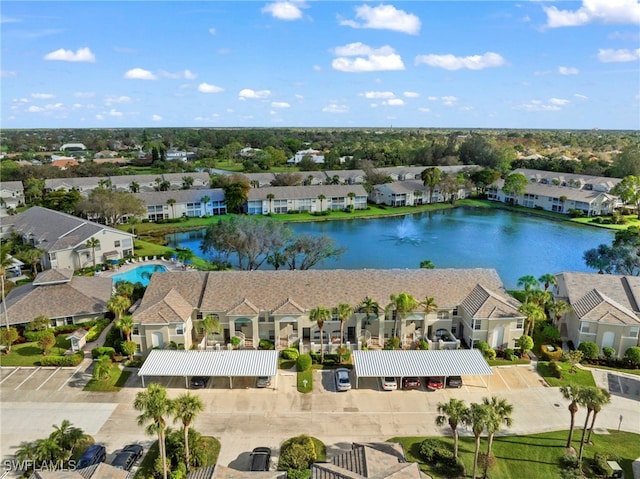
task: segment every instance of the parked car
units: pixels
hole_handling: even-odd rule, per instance
[[[463,384],[462,378],[459,376],[448,376],[446,382],[447,387],[452,388],[461,388]]]
[[[336,390],[340,392],[341,391],[347,391],[351,389],[351,386],[349,374],[349,370],[345,368],[339,368],[335,370],[335,378]]]
[[[83,453],[76,466],[77,469],[81,469],[97,464],[106,460],[106,450],[104,446],[96,444],[92,445]]]
[[[205,388],[207,385],[209,381],[209,377],[192,377],[191,380],[191,385],[192,389],[198,389]]]
[[[435,390],[442,389],[444,386],[444,379],[441,377],[428,377],[427,380],[426,385],[428,389]]]
[[[380,379],[382,389],[387,391],[396,390],[397,388],[397,382],[395,378],[393,377],[385,377]]]
[[[271,449],[267,447],[258,447],[254,448],[250,456],[250,471],[269,471],[270,467],[271,453]]]
[[[420,389],[421,387],[421,383],[419,378],[417,377],[404,377],[402,380],[402,389],[406,390],[415,389]]]
[[[130,471],[141,454],[141,451],[139,455],[135,450],[125,450],[126,448],[117,453],[111,462],[111,464],[113,467],[127,471]]]
[[[134,454],[135,454],[136,460],[140,459],[142,456],[144,451],[143,446],[142,446],[138,444],[132,444],[125,446],[122,450],[122,452],[130,452]]]
[[[256,385],[257,388],[265,388],[270,386],[271,384],[271,377],[269,376],[262,376],[257,378]]]

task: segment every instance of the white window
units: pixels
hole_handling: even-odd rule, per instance
[[[184,333],[184,324],[178,324],[176,327],[176,335],[183,335]]]
[[[481,320],[473,320],[473,329],[476,330],[480,330],[481,328],[482,323]]]
[[[447,311],[439,311],[437,314],[437,318],[440,319],[448,319],[448,315],[449,316]]]
[[[586,333],[586,334],[590,333],[590,327],[589,323],[583,322],[581,322],[581,326],[580,331],[582,333]]]
[[[522,329],[524,325],[524,319],[522,318],[518,318],[516,324],[516,329]]]
[[[115,240],[114,243],[114,247],[119,248],[120,246],[120,242],[119,240]]]
[[[630,330],[629,336],[633,338],[637,338],[639,334],[639,327],[631,327]]]
[[[132,335],[138,335],[140,334],[139,330],[139,326],[138,325],[134,325],[132,329]]]

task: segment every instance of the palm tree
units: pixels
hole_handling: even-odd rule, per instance
[[[520,288],[521,286],[525,292],[525,302],[528,302],[529,294],[531,290],[538,287],[538,280],[532,275],[526,275],[519,278],[517,284]]]
[[[585,437],[588,426],[588,423],[591,415],[596,409],[601,410],[602,406],[610,402],[610,395],[608,392],[596,387],[589,386],[583,388],[579,400],[581,405],[587,408],[587,413],[584,425],[579,449],[578,460],[580,464],[583,457],[583,452],[585,441]]]
[[[35,447],[35,442],[27,441],[22,441],[19,445],[14,455],[15,459],[20,462],[24,464],[33,464],[37,462]]]
[[[442,172],[438,167],[434,167],[432,168],[428,168],[422,171],[421,176],[424,186],[429,188],[429,203],[432,203],[433,189],[439,184],[442,179]]]
[[[93,266],[94,272],[96,269],[96,259],[95,252],[96,248],[100,246],[100,240],[96,238],[89,238],[86,242],[87,247],[92,249],[92,254]]]
[[[37,274],[37,264],[41,259],[44,253],[42,250],[36,248],[32,248],[22,253],[23,258],[29,263],[31,264],[34,278]]]
[[[135,286],[133,283],[126,281],[117,281],[115,285],[115,290],[117,295],[124,296],[132,300],[135,290]]]
[[[343,344],[343,334],[344,322],[351,317],[354,311],[352,307],[345,303],[340,303],[336,309],[337,313],[340,323],[340,346],[344,345]]]
[[[369,319],[373,313],[377,317],[379,313],[379,304],[374,300],[370,297],[366,296],[364,300],[359,304],[358,309],[366,314],[366,320],[370,320]]]
[[[9,253],[10,249],[10,244],[5,244],[0,246],[0,276],[1,296],[3,308],[5,323],[7,330],[10,327],[5,298],[5,285],[6,273],[7,269],[13,265],[13,259]],[[8,352],[11,352],[11,344],[8,347]]]
[[[325,362],[324,361],[323,332],[323,328],[324,322],[330,319],[332,315],[329,309],[322,306],[318,306],[310,311],[310,320],[316,322],[318,326],[320,333],[321,357],[321,363]]]
[[[210,334],[218,333],[220,329],[220,323],[218,317],[210,314],[201,319],[199,324],[202,329],[205,333],[207,340]]]
[[[173,409],[172,401],[168,398],[166,389],[162,385],[155,383],[149,384],[146,390],[137,393],[134,403],[134,408],[142,413],[137,418],[138,425],[145,426],[145,432],[149,435],[157,435],[159,449],[163,470],[163,478],[167,479],[167,469],[166,452],[165,435],[167,426],[165,416],[171,414]]]
[[[487,408],[482,404],[472,403],[464,415],[463,422],[472,429],[475,439],[475,447],[473,467],[472,478],[476,479],[476,474],[478,458],[480,446],[480,438],[482,433],[486,426],[489,419],[489,413]]]
[[[56,463],[63,453],[62,448],[55,439],[49,438],[37,439],[34,444],[34,452],[37,459],[37,463]]]
[[[545,319],[546,315],[543,308],[533,303],[523,303],[518,309],[518,311],[526,316],[527,320],[527,325],[523,334],[526,335],[532,336],[534,329],[536,321]]]
[[[112,359],[107,355],[103,355],[96,360],[94,367],[94,377],[98,380],[108,380],[111,376],[111,369],[113,365]]]
[[[204,207],[204,212],[206,216],[207,214],[207,205],[211,199],[209,196],[205,195],[200,199],[200,200]]]
[[[547,309],[550,314],[554,316],[555,322],[558,323],[563,315],[571,311],[572,309],[569,304],[563,301],[559,300],[555,300],[547,305]]]
[[[107,305],[108,310],[112,312],[116,315],[116,319],[119,320],[122,314],[127,311],[131,306],[131,300],[124,296],[119,295],[115,295],[108,300]]]
[[[175,214],[174,205],[176,204],[176,200],[173,198],[169,198],[166,203],[171,207],[172,213],[172,218],[175,218]]]
[[[578,406],[582,388],[580,386],[570,385],[560,387],[560,391],[564,398],[571,401],[568,407],[571,417],[569,433],[566,447],[567,449],[571,448],[572,440],[575,424],[575,416],[579,408]]]
[[[398,317],[404,322],[406,315],[418,308],[420,304],[412,295],[405,293],[396,294],[391,294],[390,297],[391,302],[388,308],[396,312],[395,316],[393,337],[397,337],[398,329],[397,327]]]
[[[140,186],[138,182],[132,181],[129,185],[129,189],[131,193],[138,193],[140,188]]]
[[[127,342],[131,340],[131,334],[133,329],[134,323],[132,316],[128,315],[124,315],[114,323],[114,326],[121,331],[122,335],[123,333]]]
[[[188,434],[190,425],[195,418],[204,408],[203,403],[199,396],[193,395],[188,392],[177,397],[173,402],[173,412],[175,419],[180,420],[183,425],[185,456],[185,464],[188,471],[190,468],[189,434]]]
[[[48,436],[59,444],[66,455],[65,460],[69,460],[72,455],[74,450],[78,443],[84,437],[84,432],[79,428],[73,426],[69,420],[64,419],[60,425],[61,426],[53,425],[54,431]]]
[[[458,458],[458,434],[457,427],[464,419],[468,413],[468,409],[464,401],[459,399],[451,398],[448,403],[439,403],[437,409],[439,413],[435,420],[436,426],[442,426],[446,423],[448,423],[452,431],[454,440],[454,458]]]
[[[591,425],[590,425],[587,438],[585,443],[591,444],[590,440],[597,414],[600,412],[603,406],[611,402],[611,393],[607,390],[599,387],[599,392],[601,396],[599,401],[592,403],[593,413]]]
[[[347,196],[350,200],[350,205],[353,209],[354,205],[354,200],[356,196],[357,195],[353,192],[349,192],[347,195]]]
[[[487,408],[488,414],[488,419],[486,425],[488,435],[487,440],[487,460],[485,463],[484,475],[486,478],[489,461],[488,460],[491,454],[493,439],[495,432],[499,431],[503,424],[508,427],[512,426],[513,420],[511,416],[513,412],[513,406],[504,399],[502,399],[492,396],[491,399],[484,397],[482,405]]]
[[[318,197],[320,201],[320,211],[323,211],[323,202],[326,198],[326,196],[322,194],[318,195]]]
[[[424,308],[425,316],[437,310],[438,305],[437,304],[434,297],[430,297],[426,296],[425,299],[420,305]]]
[[[538,278],[538,282],[542,283],[544,285],[544,289],[546,292],[551,285],[556,285],[557,281],[556,276],[550,273],[545,273],[547,274],[544,274]]]
[[[272,204],[275,197],[276,196],[272,193],[268,193],[266,197],[268,199],[269,203],[269,213],[272,213]]]

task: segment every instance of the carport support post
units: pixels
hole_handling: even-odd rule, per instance
[[[229,377],[230,385],[230,389],[233,389],[232,377],[230,375]]]
[[[142,384],[143,389],[145,387],[144,380],[144,376],[141,376]]]
[[[183,377],[185,378],[185,388],[188,389],[188,378],[187,376]]]

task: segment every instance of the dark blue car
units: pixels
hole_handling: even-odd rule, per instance
[[[97,464],[106,460],[106,450],[104,446],[100,445],[94,444],[85,451],[76,465],[77,469],[81,469]]]

